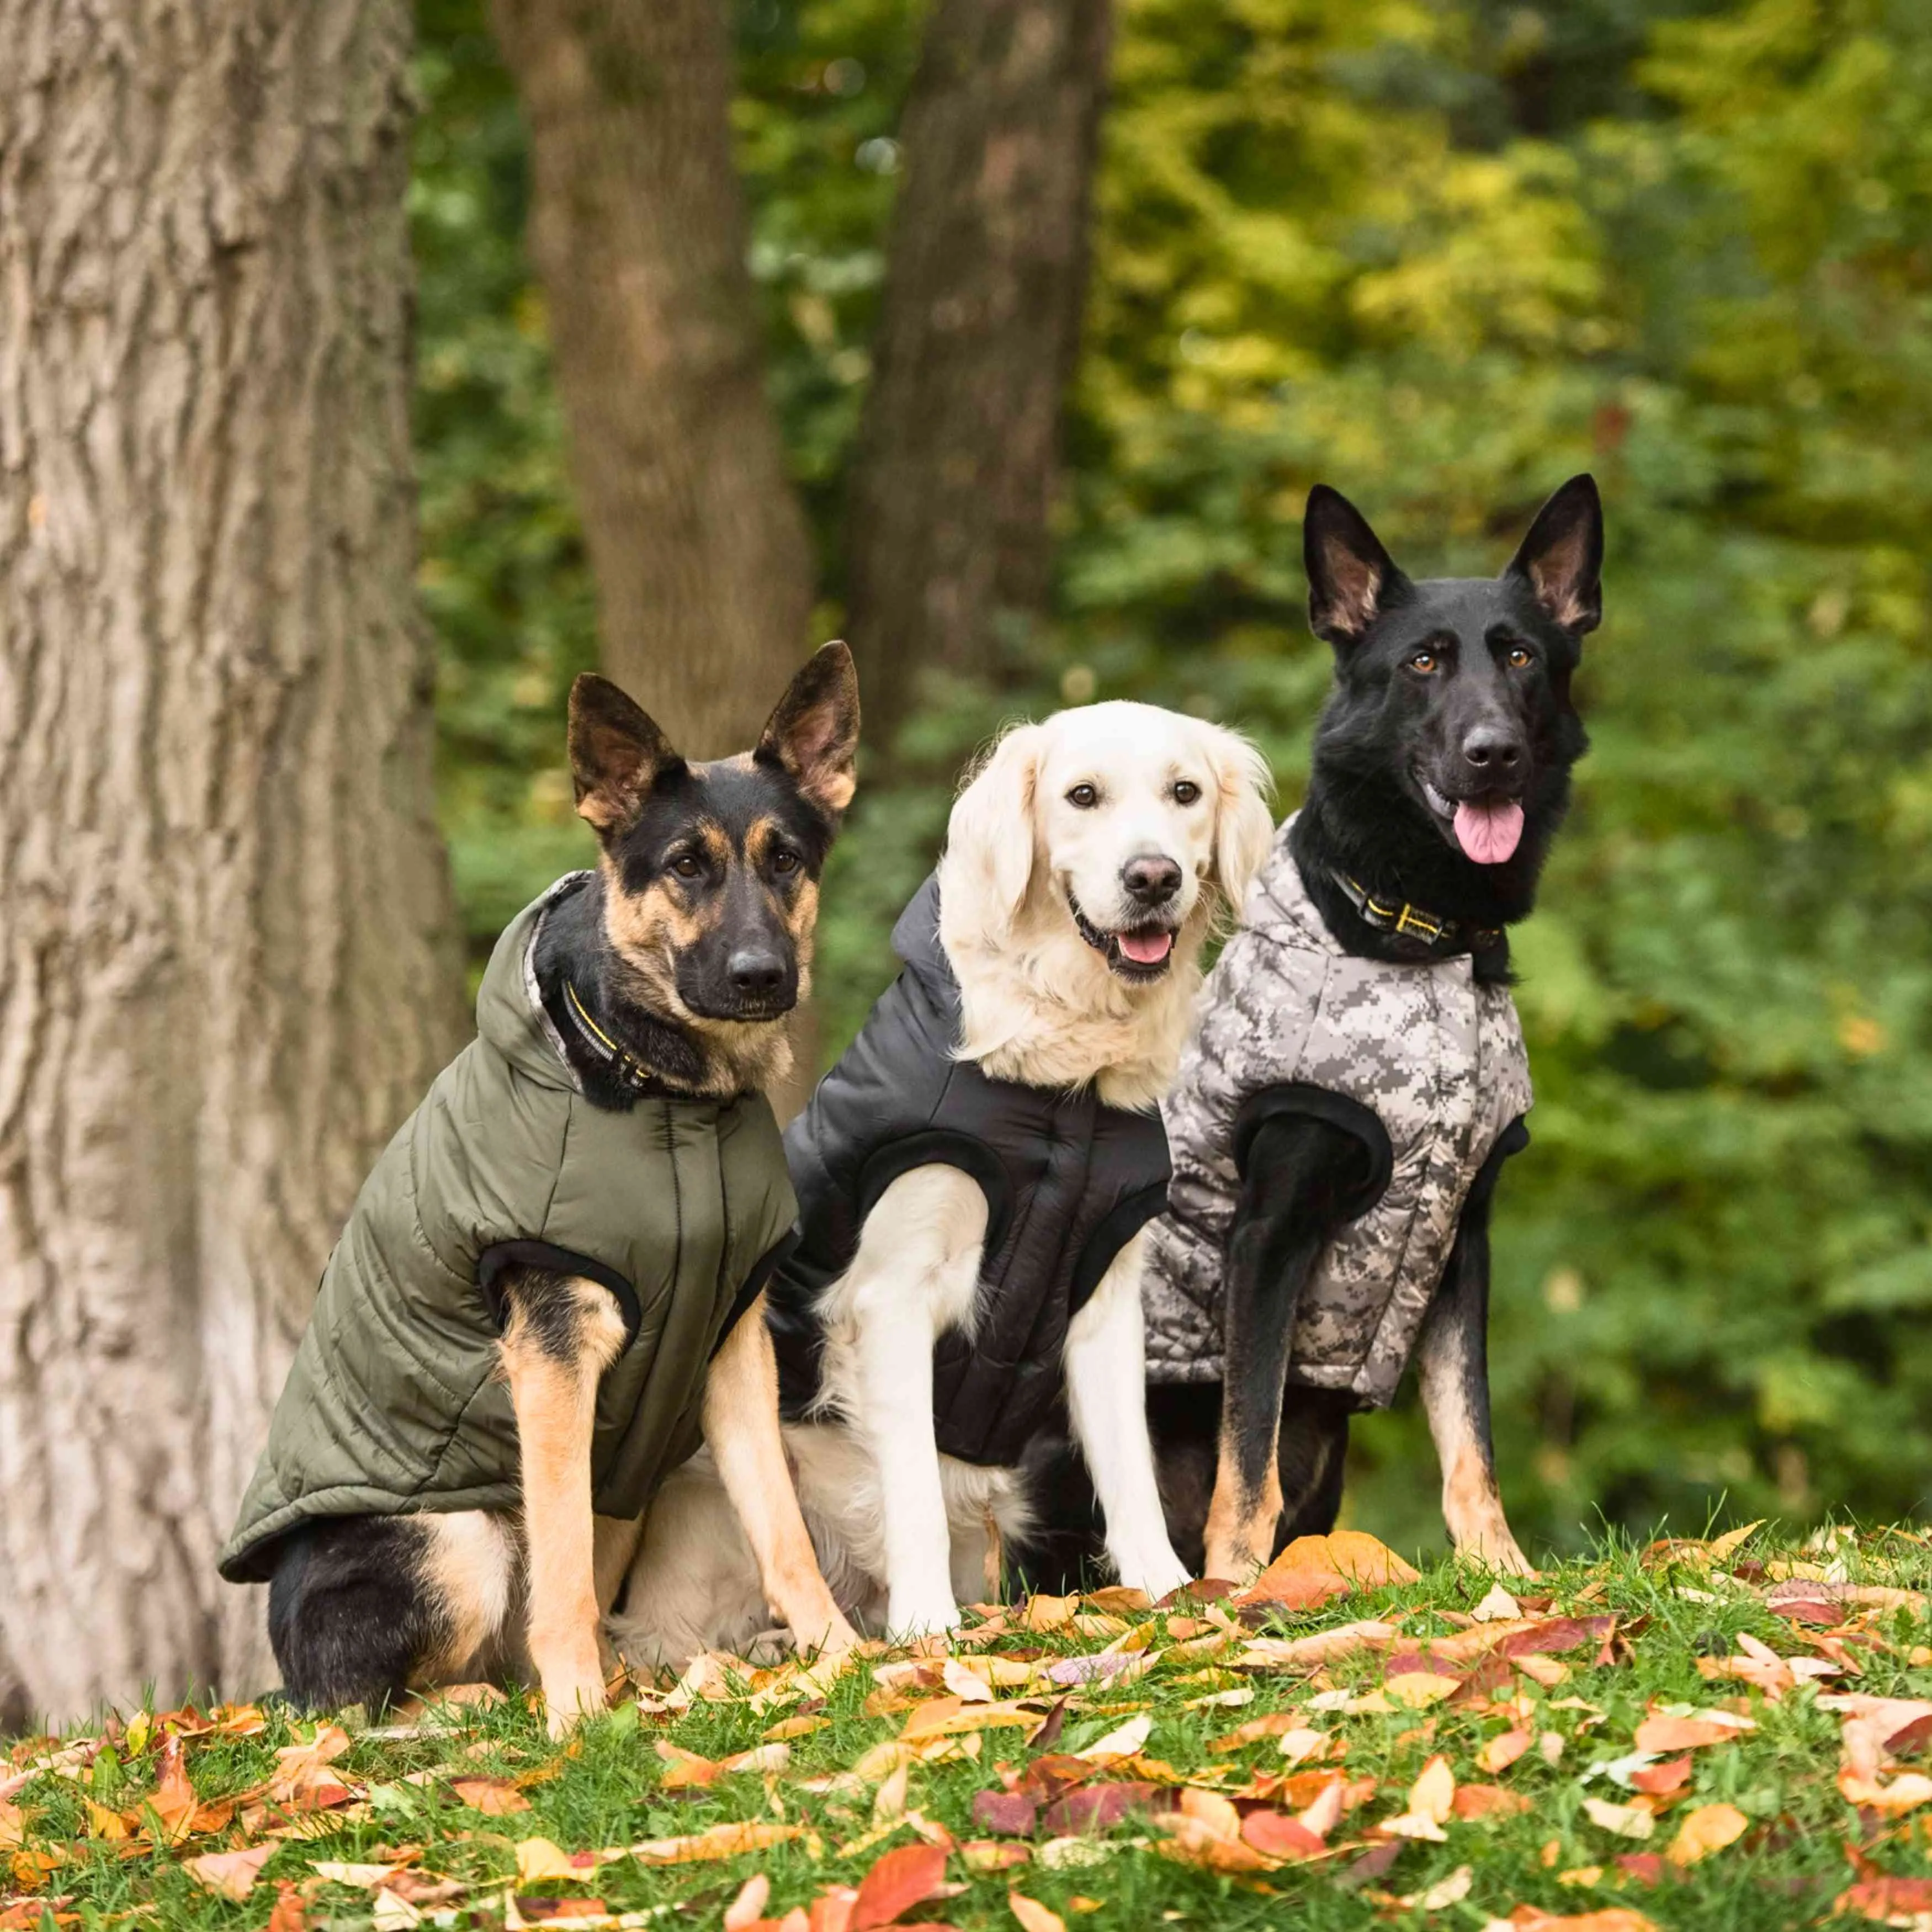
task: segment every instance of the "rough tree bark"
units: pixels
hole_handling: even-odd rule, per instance
[[[516,80],[530,130],[533,181],[529,242],[548,304],[578,498],[598,591],[606,668],[693,755],[715,756],[750,743],[806,646],[813,573],[803,521],[785,472],[777,426],[764,388],[758,306],[745,259],[748,228],[728,137],[731,65],[723,0],[494,0],[497,35]]]
[[[849,628],[875,733],[902,716],[915,672],[928,664],[977,673],[992,667],[1002,617],[1040,612],[1048,595],[1063,399],[1078,348],[1087,278],[1091,186],[1111,38],[1108,0],[937,0],[901,129],[904,180],[895,214],[881,321],[854,476],[850,509]]]
[[[213,1569],[323,1262],[370,1160],[462,1032],[454,928],[430,796],[431,656],[412,608],[415,527],[408,439],[407,0],[0,0],[0,1674],[33,1708],[71,1718],[97,1698],[269,1681],[257,1594],[220,1585]]]

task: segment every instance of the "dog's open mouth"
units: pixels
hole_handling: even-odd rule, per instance
[[[1481,800],[1450,800],[1418,771],[1414,776],[1432,811],[1451,829],[1455,842],[1467,857],[1478,864],[1494,865],[1505,862],[1516,853],[1526,824],[1524,809],[1520,800],[1501,796]]]
[[[1069,906],[1077,929],[1086,943],[1103,956],[1111,970],[1123,980],[1145,983],[1161,978],[1170,967],[1176,936],[1173,928],[1155,923],[1113,932],[1106,932],[1092,922],[1070,893]]]

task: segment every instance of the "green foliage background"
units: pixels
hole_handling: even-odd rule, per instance
[[[1526,1541],[1577,1546],[1590,1522],[1918,1510],[1932,1486],[1932,14],[1916,0],[1121,0],[1086,352],[1077,385],[1058,607],[992,689],[933,688],[898,748],[903,784],[865,799],[829,880],[822,980],[834,1051],[890,975],[889,922],[932,858],[957,765],[1000,718],[1094,694],[1145,696],[1240,724],[1266,745],[1292,806],[1329,667],[1303,620],[1298,516],[1308,484],[1325,478],[1355,498],[1412,573],[1494,570],[1543,493],[1577,468],[1597,472],[1611,520],[1606,617],[1580,686],[1595,742],[1538,914],[1517,944],[1540,1101],[1502,1199],[1492,1352],[1504,1490]],[[522,131],[474,0],[424,0],[416,223],[421,276],[424,594],[442,644],[442,798],[466,920],[478,948],[537,886],[584,853],[556,758],[562,690],[596,653],[591,592],[566,486],[540,303],[521,256]],[[778,407],[821,552],[824,635],[838,629],[843,475],[863,393],[896,158],[890,136],[916,53],[920,9],[906,0],[742,0],[738,124]],[[1350,1516],[1402,1544],[1439,1540],[1433,1457],[1409,1406],[1358,1429]]]

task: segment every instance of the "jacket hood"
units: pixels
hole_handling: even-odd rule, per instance
[[[543,1085],[574,1092],[578,1084],[537,992],[533,957],[535,942],[544,917],[553,905],[592,884],[596,874],[587,870],[568,874],[513,919],[500,936],[483,976],[476,1001],[478,1035],[520,1072]]]
[[[958,982],[940,937],[940,892],[936,873],[928,876],[899,917],[891,934],[893,950],[940,1010],[956,1016],[962,1000]]]

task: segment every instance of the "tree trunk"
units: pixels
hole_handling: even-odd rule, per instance
[[[142,1688],[256,1690],[271,1677],[258,1592],[220,1585],[213,1570],[328,1252],[371,1160],[461,1034],[454,921],[431,806],[431,653],[413,610],[414,506],[408,446],[407,0],[0,0],[0,1666],[21,1701],[62,1718]]]
[[[577,490],[598,595],[605,666],[687,752],[707,758],[748,747],[804,653],[812,592],[812,559],[764,382],[758,313],[746,259],[748,224],[730,150],[728,116],[732,72],[722,0],[494,0],[494,21],[530,122],[533,176],[530,246],[547,298]]]
[[[888,728],[904,712],[914,674],[928,664],[974,674],[993,666],[1000,623],[1042,611],[1048,596],[1063,398],[1077,352],[1087,277],[1091,186],[1111,35],[1108,0],[938,0],[902,127],[904,177],[895,217],[881,321],[854,474],[850,542],[850,632],[866,684],[869,719]]]

